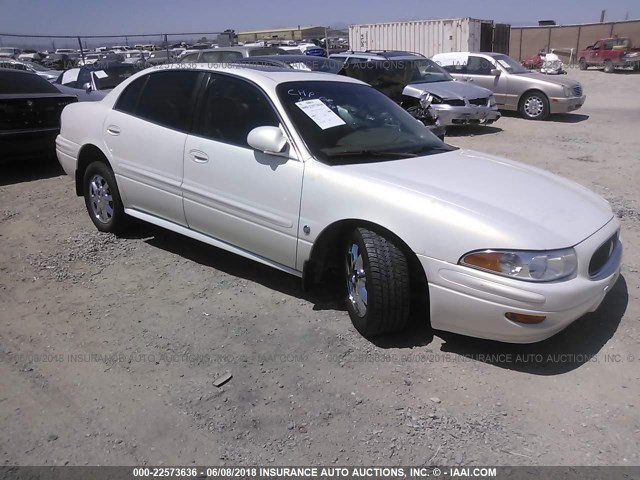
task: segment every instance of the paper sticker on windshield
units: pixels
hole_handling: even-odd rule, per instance
[[[296,102],[296,105],[323,130],[337,126],[346,125],[346,123],[335,113],[320,100],[318,99],[311,99],[313,100],[308,100]]]
[[[499,59],[497,60],[500,65],[501,65],[506,69],[511,69],[511,67],[505,60]]]
[[[65,85],[69,83],[74,82],[78,79],[79,73],[79,69],[72,69],[65,72],[64,73],[61,82],[64,86]]]
[[[311,70],[305,63],[301,62],[295,62],[290,64],[290,66],[294,69],[302,70],[311,71]]]
[[[108,77],[107,73],[105,71],[101,70],[97,71],[95,71],[94,74],[98,79],[100,79]]]

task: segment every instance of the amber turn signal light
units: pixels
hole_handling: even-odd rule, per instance
[[[546,318],[546,316],[541,316],[521,314],[519,313],[507,312],[505,315],[509,320],[520,323],[529,324],[537,324],[543,322]]]

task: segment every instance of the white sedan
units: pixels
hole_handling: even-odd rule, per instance
[[[64,109],[56,153],[64,169],[75,181],[77,195],[84,197],[90,218],[100,231],[119,233],[132,216],[303,278],[306,285],[327,277],[344,285],[343,295],[354,326],[367,337],[405,328],[416,296],[428,300],[431,327],[477,337],[520,343],[533,342],[548,338],[600,304],[619,276],[622,253],[618,220],[605,200],[576,183],[513,161],[446,145],[386,96],[356,80],[322,73],[199,65],[187,68],[183,65],[147,69],[118,84],[101,102],[72,104]]]

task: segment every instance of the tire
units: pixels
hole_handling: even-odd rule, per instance
[[[352,233],[345,245],[345,263],[346,303],[348,312],[355,328],[365,337],[372,337],[401,330],[408,324],[411,301],[411,297],[409,263],[404,253],[395,245],[387,239],[365,228],[357,228]]]
[[[613,73],[615,70],[613,63],[612,64],[611,60],[605,60],[604,65],[604,72],[607,73]]]
[[[521,99],[519,109],[521,115],[525,118],[531,120],[543,120],[548,117],[550,110],[548,98],[541,92],[534,91],[526,93]]]
[[[586,59],[582,58],[579,61],[579,69],[585,71],[583,70],[587,70],[588,66],[586,62]]]
[[[101,161],[95,161],[88,166],[83,177],[83,192],[85,200],[85,204],[91,220],[99,231],[113,233],[115,234],[123,231],[127,223],[127,218],[115,179],[115,177],[110,167],[105,163]]]

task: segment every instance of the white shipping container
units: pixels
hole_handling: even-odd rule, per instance
[[[353,25],[349,27],[349,36],[350,48],[355,51],[374,50],[401,50],[415,52],[430,57],[438,53],[461,51],[480,51],[481,39],[481,24],[488,21],[468,18],[452,19],[425,20]]]

